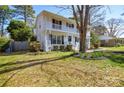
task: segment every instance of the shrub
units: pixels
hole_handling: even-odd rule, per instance
[[[30,41],[37,41],[36,36],[32,35],[30,39]]]
[[[40,51],[40,43],[37,41],[32,41],[34,42],[30,42],[30,51],[32,52],[36,52]]]
[[[95,49],[99,48],[99,43],[95,43],[94,46]]]
[[[53,50],[56,51],[60,50],[59,49],[58,46],[53,46]]]
[[[99,45],[100,41],[97,35],[93,32],[91,32],[91,46],[94,46],[94,48],[99,48],[99,47],[100,43]]]
[[[9,46],[9,44],[10,40],[4,37],[0,37],[0,52],[4,52]]]
[[[62,44],[60,47],[61,52],[62,50],[63,52],[65,48]]]
[[[118,47],[122,46],[119,42],[118,44],[117,42],[116,47]]]
[[[67,51],[72,51],[72,45],[67,45],[66,48]]]

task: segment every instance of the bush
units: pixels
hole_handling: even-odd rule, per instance
[[[0,37],[0,52],[4,52],[9,46],[9,44],[10,40],[4,37]]]
[[[67,51],[72,51],[72,45],[67,45],[66,48]]]
[[[36,36],[32,35],[30,39],[30,41],[37,41]]]
[[[32,52],[36,52],[40,51],[40,44],[37,40],[37,43],[35,40],[34,42],[30,42],[30,51]]]
[[[95,43],[94,46],[95,49],[99,48],[99,43]]]
[[[53,46],[53,50],[56,51],[60,50],[59,49],[58,46]]]
[[[97,35],[93,32],[91,32],[91,46],[94,46],[94,48],[99,48],[99,47],[100,43],[99,45],[100,41]]]
[[[118,43],[117,42],[116,47],[119,47],[123,45],[119,43]]]
[[[60,47],[61,52],[62,50],[63,52],[65,48],[62,44]]]

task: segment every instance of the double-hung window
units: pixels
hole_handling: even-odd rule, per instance
[[[64,36],[51,35],[49,35],[51,40],[51,44],[64,44]]]

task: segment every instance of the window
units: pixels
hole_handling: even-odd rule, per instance
[[[59,20],[52,19],[52,23],[60,25],[62,25],[62,21],[57,21]]]
[[[74,24],[72,24],[66,23],[66,27],[73,28],[74,28]]]
[[[75,42],[78,42],[78,40],[76,36],[75,38]]]
[[[55,23],[55,19],[52,19],[52,23]]]
[[[78,42],[79,42],[79,40],[76,36],[75,38],[75,43]]]
[[[68,41],[71,42],[72,41],[72,37],[70,36],[68,36]]]
[[[52,24],[53,22],[52,27],[56,29],[61,29],[62,25],[61,27],[62,23],[62,21],[57,21],[59,20],[52,19]]]
[[[52,35],[52,41],[51,39],[52,43],[52,44],[56,44],[56,36],[54,35]]]
[[[62,37],[61,36],[57,36],[57,44],[61,44],[62,40]]]
[[[64,36],[59,36],[53,35],[49,35],[49,39],[51,39],[51,44],[64,44]]]

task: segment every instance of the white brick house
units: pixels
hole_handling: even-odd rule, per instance
[[[76,27],[76,25],[75,21],[64,17],[47,11],[43,11],[37,16],[36,21],[36,30],[35,28],[37,39],[40,43],[41,45],[41,49],[45,51],[49,51],[53,50],[54,46],[58,46],[58,47],[62,46],[66,47],[69,44],[71,44],[74,50],[79,50],[79,33]],[[87,48],[90,48],[90,32],[88,32],[87,35]]]

